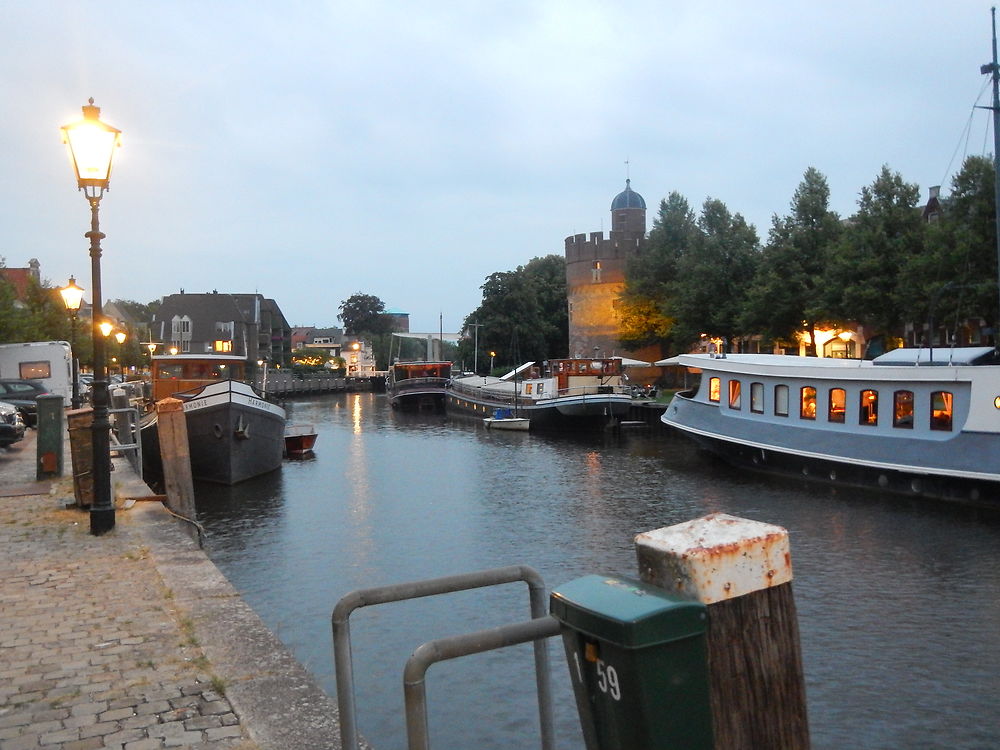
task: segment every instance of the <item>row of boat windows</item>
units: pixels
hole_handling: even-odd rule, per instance
[[[929,426],[931,430],[952,431],[954,394],[947,391],[933,391],[929,399]],[[909,429],[914,428],[914,393],[909,390],[897,390],[892,393],[892,424],[894,428]],[[871,388],[861,390],[858,394],[858,423],[863,426],[877,426],[879,418],[879,391]],[[846,390],[842,388],[830,388],[825,406],[826,421],[832,423],[845,423],[848,403]],[[811,386],[802,386],[798,392],[798,410],[800,419],[816,420],[818,411],[817,390]],[[773,388],[773,412],[775,416],[789,417],[791,392],[788,385],[778,384]],[[750,386],[750,412],[764,414],[764,383],[752,382]],[[742,385],[740,380],[728,380],[728,402],[730,408],[737,410],[742,409]],[[713,376],[709,381],[708,399],[713,402],[721,402],[721,379]]]

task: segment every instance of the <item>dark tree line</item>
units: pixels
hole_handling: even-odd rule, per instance
[[[512,271],[491,273],[482,286],[483,297],[480,306],[466,317],[463,324],[465,335],[458,347],[458,360],[471,370],[476,362],[481,373],[489,368],[490,351],[495,352],[494,366],[505,368],[531,360],[540,360],[565,354],[568,349],[568,322],[565,259],[557,254],[535,258]],[[475,351],[477,337],[476,326],[478,326],[478,357]]]
[[[784,216],[775,215],[763,245],[752,226],[717,199],[706,199],[697,216],[684,197],[674,192],[662,201],[644,252],[630,261],[622,304],[623,346],[660,344],[666,352],[688,351],[703,334],[726,339],[733,350],[754,335],[769,341],[792,341],[797,331],[815,332],[818,327],[862,325],[869,340],[899,341],[908,322],[920,326],[933,314],[935,321],[952,328],[968,318],[982,318],[990,330],[998,321],[997,270],[993,164],[988,157],[969,157],[953,180],[950,193],[935,220],[929,221],[921,213],[919,188],[885,166],[872,183],[860,190],[857,211],[845,220],[829,209],[829,189],[825,177],[815,168],[807,168]]]

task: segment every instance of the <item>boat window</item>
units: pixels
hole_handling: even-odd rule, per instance
[[[720,379],[717,377],[712,377],[709,381],[709,391],[708,395],[709,401],[716,402],[720,402]]]
[[[894,393],[894,401],[893,426],[899,428],[912,429],[914,412],[913,403],[913,392],[908,390],[901,390]]]
[[[729,406],[733,409],[741,409],[741,382],[738,380],[729,380]]]
[[[800,418],[812,420],[816,418],[816,388],[809,386],[801,387],[800,410]]]
[[[538,383],[537,386],[536,395],[542,395],[544,387],[544,383]]]
[[[860,395],[860,405],[859,424],[862,425],[876,426],[878,422],[878,392],[874,390],[863,390]]]
[[[846,411],[846,393],[844,389],[840,388],[832,388],[829,393],[828,421],[834,423],[844,423]]]
[[[788,416],[789,393],[789,389],[787,385],[776,385],[774,389],[774,413],[778,416]]]
[[[763,384],[759,382],[753,382],[751,385],[751,411],[755,413],[763,413],[764,409],[764,394]]]
[[[532,392],[532,385],[534,384],[528,383],[526,384],[525,385],[525,393],[529,396]]]
[[[951,431],[953,418],[953,394],[949,392],[941,391],[931,393],[931,421],[930,426],[931,430]]]

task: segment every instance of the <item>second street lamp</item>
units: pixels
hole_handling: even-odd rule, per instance
[[[76,326],[77,316],[82,303],[84,290],[76,285],[74,277],[70,277],[68,285],[59,290],[66,308],[70,315],[70,338],[72,362],[72,388],[71,405],[74,410],[80,408],[79,385],[79,362],[76,344]]]
[[[94,495],[90,511],[90,532],[94,535],[102,535],[115,527],[115,512],[111,488],[109,397],[106,363],[105,338],[97,332],[96,324],[103,316],[100,260],[102,251],[100,241],[106,236],[99,230],[99,205],[104,193],[109,187],[111,170],[115,153],[120,144],[120,131],[99,120],[100,110],[91,98],[88,105],[83,106],[83,119],[62,127],[63,141],[68,147],[79,190],[83,191],[91,210],[91,230],[84,235],[89,239],[92,277],[93,343],[94,375],[93,387],[92,462]]]

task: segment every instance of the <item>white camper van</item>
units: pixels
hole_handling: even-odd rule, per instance
[[[71,403],[72,383],[72,371],[71,348],[67,341],[48,341],[5,344],[0,344],[0,379],[38,380],[52,393],[62,396],[67,407]]]

